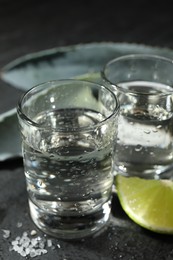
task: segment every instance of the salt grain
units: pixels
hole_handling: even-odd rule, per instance
[[[33,236],[37,234],[36,230],[32,230],[30,234],[32,235],[30,236]]]
[[[61,247],[60,244],[57,244],[57,247],[60,248]]]
[[[11,244],[14,245],[12,246],[18,245],[18,241],[14,240],[14,242],[13,240]]]
[[[23,237],[27,237],[28,236],[27,232],[23,232]]]
[[[7,239],[8,238],[10,237],[11,232],[8,230],[3,229],[2,232],[3,230],[3,238]]]
[[[45,246],[45,242],[43,241],[39,241],[39,248],[44,249]]]
[[[36,250],[34,249],[35,250],[31,250],[30,255],[30,257],[34,257],[37,256]]]
[[[38,242],[37,239],[32,239],[31,242],[32,246],[37,246]]]
[[[47,245],[48,247],[52,247],[52,240],[48,239],[47,241]]]
[[[17,222],[17,225],[15,225],[19,228],[22,227],[23,223],[22,225],[22,222]]]

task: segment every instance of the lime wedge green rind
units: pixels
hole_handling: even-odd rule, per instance
[[[169,234],[173,234],[173,182],[170,180],[149,180],[143,179],[136,177],[126,177],[117,175],[116,180],[117,194],[119,198],[122,207],[126,213],[134,222],[143,227],[152,231],[159,233]]]

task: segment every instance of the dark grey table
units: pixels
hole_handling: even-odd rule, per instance
[[[122,42],[144,44],[152,46],[166,47],[173,48],[173,20],[172,9],[164,3],[153,5],[146,1],[123,1],[112,3],[108,1],[75,1],[17,0],[0,0],[0,69],[11,61],[25,54],[59,46],[66,46],[80,43],[103,42]],[[32,259],[65,260],[103,260],[117,259],[138,260],[144,259],[149,260],[155,260],[162,259],[169,260],[173,259],[173,236],[160,235],[144,230],[131,221],[122,210],[116,197],[113,195],[112,212],[111,221],[108,227],[103,233],[96,237],[83,240],[76,242],[67,242],[46,237],[41,232],[36,229],[29,216],[25,183],[23,169],[22,159],[20,157],[9,160],[0,163],[0,259],[7,260],[16,260],[25,259],[19,254],[10,250],[12,241],[18,236],[22,236],[23,232],[27,232],[28,236],[33,237],[30,233],[33,229],[37,231],[36,236],[40,236],[47,241],[51,239],[52,247],[50,244],[44,245],[48,252],[42,256],[38,256]],[[15,106],[19,97],[22,92],[12,87],[8,84],[1,80],[0,83],[0,111],[1,113]],[[10,230],[10,236],[5,238],[5,230]]]

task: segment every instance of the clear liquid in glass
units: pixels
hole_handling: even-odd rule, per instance
[[[103,116],[99,113],[90,110],[76,109],[63,109],[39,114],[34,118],[34,122],[39,123],[40,129],[30,134],[29,142],[23,140],[23,151],[25,170],[29,200],[30,210],[32,218],[37,225],[39,227],[47,233],[60,237],[69,239],[83,237],[95,232],[102,228],[108,220],[110,211],[110,202],[113,179],[113,175],[111,170],[112,162],[112,145],[110,141],[101,148],[92,136],[92,134],[88,134],[84,131],[79,132],[75,131],[77,126],[82,127],[94,124],[103,120]],[[56,131],[57,128],[62,126],[67,129],[67,132]],[[54,128],[54,131],[43,131],[44,126]],[[70,135],[70,129],[72,130]]]
[[[172,178],[173,156],[173,117],[172,113],[173,109],[172,99],[172,95],[167,92],[171,90],[170,87],[159,83],[141,82],[136,81],[134,82],[126,82],[119,85],[125,89],[125,93],[120,93],[119,96],[121,107],[119,122],[118,132],[117,147],[115,157],[115,174],[119,173],[128,176],[137,176],[145,178],[160,178],[165,177]]]

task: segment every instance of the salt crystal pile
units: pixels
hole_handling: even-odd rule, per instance
[[[47,248],[46,250],[47,242],[49,246],[53,244],[52,243],[50,239],[48,243],[46,240],[46,239],[39,237],[39,236],[35,238],[29,238],[27,232],[26,233],[25,231],[21,237],[19,236],[15,238],[16,239],[11,242],[11,246],[10,251],[15,251],[24,257],[29,256],[32,258],[42,255],[47,253]],[[36,234],[33,230],[31,233],[32,234]]]

